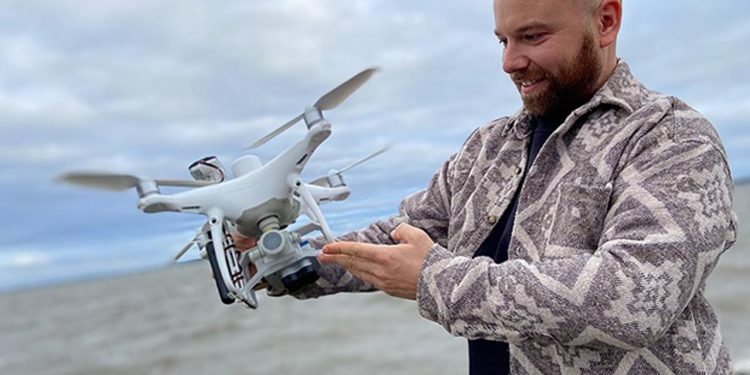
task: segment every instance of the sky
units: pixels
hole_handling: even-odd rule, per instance
[[[55,183],[55,177],[69,170],[102,170],[161,178],[190,178],[186,166],[204,156],[217,155],[227,167],[255,140],[290,119],[330,89],[366,67],[379,66],[382,70],[340,107],[325,114],[333,125],[333,134],[313,156],[302,176],[310,180],[389,144],[391,150],[345,175],[353,194],[348,200],[322,206],[335,233],[344,233],[395,213],[401,198],[424,187],[432,174],[476,127],[498,117],[515,113],[521,104],[517,92],[501,68],[501,48],[495,40],[491,1],[301,0],[156,0],[0,0],[0,193],[4,215],[0,219],[0,291],[166,266],[171,258],[203,222],[203,217],[171,213],[146,215],[137,210],[135,192],[116,193],[85,190]],[[649,88],[680,98],[708,116],[723,139],[735,179],[750,178],[750,132],[745,124],[750,116],[749,73],[750,3],[744,0],[713,2],[690,0],[626,0],[617,53]],[[254,152],[265,162],[304,135],[304,126],[299,125]]]

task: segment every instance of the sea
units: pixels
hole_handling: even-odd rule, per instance
[[[198,262],[137,274],[0,294],[0,374],[268,374],[467,374],[467,350],[465,340],[451,336],[435,323],[420,318],[414,302],[389,297],[382,293],[344,294],[306,301],[261,296],[258,310],[251,310],[238,305],[224,306],[218,299],[207,263]],[[719,316],[723,337],[731,352],[736,373],[750,373],[750,231],[750,185],[740,185],[736,189],[735,209],[740,219],[739,235],[735,246],[724,255],[708,280],[706,293]]]

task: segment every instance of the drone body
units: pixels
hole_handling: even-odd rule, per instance
[[[145,213],[178,212],[204,215],[209,219],[200,229],[197,234],[176,256],[175,261],[195,244],[210,262],[221,300],[228,305],[240,301],[252,308],[257,308],[257,298],[253,290],[264,282],[274,294],[293,291],[317,279],[318,264],[316,256],[320,251],[311,248],[302,236],[318,229],[327,241],[333,241],[334,237],[319,207],[321,203],[346,199],[351,193],[340,174],[386,150],[381,150],[338,171],[333,169],[328,175],[307,183],[301,179],[300,174],[313,153],[331,134],[331,125],[323,116],[322,111],[334,108],[370,78],[376,69],[367,69],[323,96],[303,113],[257,142],[251,148],[261,145],[301,120],[307,125],[308,131],[304,138],[284,151],[264,165],[255,155],[244,155],[232,163],[233,179],[225,181],[226,172],[218,159],[209,156],[190,165],[190,172],[196,180],[164,180],[140,178],[135,176],[105,173],[67,173],[60,178],[65,182],[113,190],[122,190],[135,187],[139,197],[137,207]],[[258,239],[258,245],[244,253],[235,252],[231,234],[233,230],[245,236]],[[159,186],[193,187],[194,189],[168,195],[160,193]],[[309,218],[310,223],[294,230],[287,229],[302,213]],[[256,270],[255,274],[250,274],[251,262]]]
[[[263,166],[257,157],[250,155],[239,158],[234,164],[235,179],[171,195],[163,195],[154,189],[140,198],[138,208],[147,213],[168,211],[200,214],[210,216],[213,211],[221,211],[223,217],[235,224],[237,230],[242,234],[249,237],[258,237],[263,233],[257,224],[264,218],[270,215],[277,216],[280,227],[286,227],[298,218],[300,211],[300,202],[293,197],[303,195],[300,190],[310,189],[300,178],[300,174],[312,153],[330,134],[330,124],[323,119],[311,127],[305,138]],[[348,187],[332,188],[321,188],[316,186],[313,190],[315,201],[329,200],[348,191]]]

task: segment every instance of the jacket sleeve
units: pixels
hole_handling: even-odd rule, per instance
[[[674,122],[657,126],[643,137],[636,148],[624,158],[625,164],[613,181],[612,192],[598,247],[595,251],[565,258],[543,259],[534,262],[518,259],[496,264],[488,258],[455,257],[439,244],[434,245],[423,264],[418,286],[417,299],[421,315],[440,324],[452,334],[468,338],[506,341],[517,344],[529,339],[542,343],[595,347],[606,345],[631,350],[647,347],[661,337],[700,289],[721,255],[734,242],[736,223],[730,207],[733,187],[725,155],[716,137],[699,135],[677,136],[667,130],[674,129]]]
[[[361,230],[348,233],[336,239],[342,241],[351,241],[382,244],[395,244],[389,234],[401,223],[407,223],[426,231],[433,241],[447,247],[448,225],[450,202],[450,194],[449,183],[457,154],[453,154],[442,165],[430,180],[427,188],[411,195],[401,201],[399,214],[382,221],[378,221]],[[340,267],[333,265],[323,265],[318,273],[321,277],[317,283],[305,287],[292,296],[300,299],[313,298],[339,292],[351,292],[374,291],[373,286],[355,277]],[[325,243],[321,238],[310,242],[314,246],[321,247]]]

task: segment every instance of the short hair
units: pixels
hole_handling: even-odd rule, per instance
[[[581,9],[588,10],[588,11],[593,13],[598,7],[601,4],[601,0],[575,0],[581,8]]]
[[[582,9],[586,9],[592,12],[593,12],[598,8],[602,1],[603,0],[575,0]],[[623,0],[619,0],[619,1],[622,5]]]

